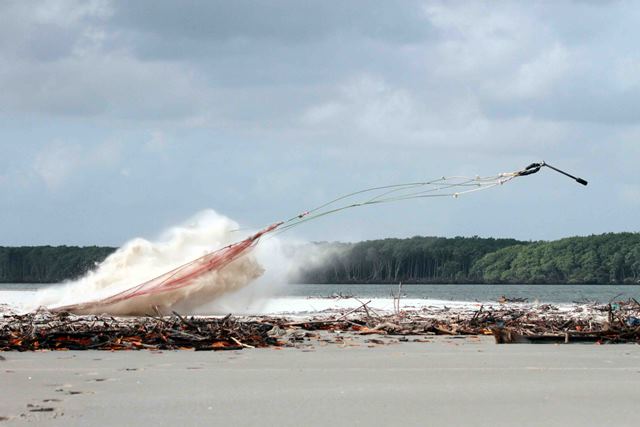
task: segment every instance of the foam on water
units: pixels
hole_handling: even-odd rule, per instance
[[[273,296],[268,285],[256,283],[248,286],[237,292],[224,295],[207,304],[200,305],[192,314],[207,315],[219,315],[231,313],[235,315],[270,315],[307,318],[311,316],[341,314],[359,307],[364,303],[378,314],[390,314],[394,312],[394,300],[390,298],[333,298],[289,296]],[[486,310],[500,309],[502,305],[495,301],[459,301],[422,298],[403,298],[400,302],[400,308],[405,311],[427,311],[445,313],[449,310],[454,314],[474,313],[482,307]],[[39,298],[39,293],[44,291],[12,291],[0,290],[0,301],[13,311],[21,312],[31,304],[33,300]],[[558,312],[570,312],[575,310],[576,305],[572,303],[554,304]],[[509,306],[524,309],[535,309],[541,303],[509,303]],[[264,282],[263,276],[258,282]],[[0,303],[0,312],[2,307]]]
[[[38,298],[38,292],[36,291],[1,290],[0,291],[0,313],[4,309],[8,309],[12,311],[21,312],[28,311],[33,306],[33,302]]]

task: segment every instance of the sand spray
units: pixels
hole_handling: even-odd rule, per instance
[[[153,241],[137,238],[126,243],[82,278],[51,287],[40,292],[33,306],[57,307],[102,299],[137,285],[217,249],[244,238],[247,233],[237,232],[238,224],[212,210],[207,210],[197,214],[182,225],[170,228]],[[110,314],[151,314],[158,308],[164,315],[174,310],[183,313],[193,313],[222,314],[228,312],[240,313],[255,310],[264,300],[278,291],[286,282],[286,278],[291,266],[290,259],[286,256],[282,240],[271,237],[222,269],[204,274],[187,287],[170,292],[155,295],[151,298],[135,298],[112,310]]]

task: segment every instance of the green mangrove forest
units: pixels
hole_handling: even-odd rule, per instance
[[[609,233],[607,234],[565,238],[560,240],[527,242],[518,240],[471,237],[442,238],[438,237],[416,237],[404,239],[386,239],[365,241],[356,243],[312,243],[308,250],[321,255],[322,262],[300,263],[304,266],[290,280],[299,283],[446,283],[581,284],[640,284],[640,233]],[[51,283],[79,277],[94,267],[116,249],[111,247],[36,246],[32,247],[0,247],[0,283]]]
[[[441,238],[435,237],[416,237],[405,239],[388,239],[367,241],[351,244],[324,243],[326,251],[322,264],[301,270],[297,282],[309,283],[440,283],[573,284],[640,283],[640,233],[612,233],[607,234],[566,238],[554,241],[524,242],[515,240],[472,237]]]

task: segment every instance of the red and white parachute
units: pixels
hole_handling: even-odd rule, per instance
[[[283,223],[279,222],[271,225],[243,240],[229,245],[198,258],[152,279],[138,285],[102,299],[50,308],[54,311],[66,311],[79,314],[98,314],[102,313],[119,314],[148,314],[165,313],[170,307],[166,307],[178,303],[180,298],[193,294],[178,292],[185,288],[194,285],[198,279],[208,274],[221,270],[240,257],[256,245],[262,236],[273,231]],[[173,292],[175,298],[170,297]]]

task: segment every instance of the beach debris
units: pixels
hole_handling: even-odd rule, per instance
[[[426,336],[437,335],[445,335],[454,337],[469,336],[492,335],[497,343],[565,343],[582,342],[611,343],[640,342],[640,305],[634,299],[602,305],[595,303],[560,307],[550,304],[503,303],[496,305],[480,305],[478,309],[471,311],[467,308],[431,307],[420,310],[403,310],[398,313],[396,305],[392,314],[370,316],[371,308],[366,309],[370,301],[348,311],[341,315],[309,319],[288,323],[308,331],[348,332],[363,336],[372,335]]]
[[[436,335],[455,337],[489,335],[499,344],[516,343],[640,343],[640,304],[631,299],[601,304],[562,306],[515,303],[494,304],[486,303],[473,307],[446,308],[434,306],[421,309],[404,309],[399,312],[373,314],[369,300],[341,313],[322,313],[315,316],[294,320],[284,317],[238,317],[184,316],[175,312],[170,316],[116,317],[102,315],[80,316],[64,312],[39,311],[27,314],[5,314],[0,317],[0,351],[65,350],[226,350],[252,349],[258,347],[286,347],[307,348],[310,341],[320,344],[356,345],[350,341],[360,335],[371,343],[383,336],[400,338],[410,336],[424,338]]]
[[[336,292],[335,292],[331,294],[330,295],[318,297],[312,296],[307,297],[307,299],[318,298],[335,300],[348,299],[354,298],[354,295],[350,293]]]
[[[30,410],[29,408],[29,412],[52,412],[56,409],[52,407],[32,407]],[[28,407],[31,405],[27,405]],[[33,406],[32,404],[31,406]]]
[[[5,315],[0,320],[0,351],[57,350],[166,350],[188,349],[193,350],[240,350],[244,348],[264,347],[283,344],[276,338],[267,334],[274,326],[268,322],[243,321],[227,316],[223,318],[199,317],[183,317],[176,313],[172,316],[164,317],[127,317],[117,318],[109,316],[78,316],[67,313],[57,313],[42,311],[23,315]]]
[[[529,299],[525,298],[515,297],[510,297],[510,298],[503,295],[497,299],[498,302],[502,304],[507,303],[524,303]]]

